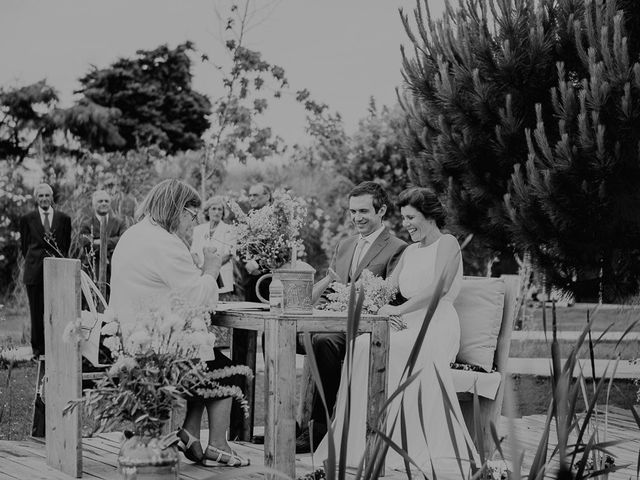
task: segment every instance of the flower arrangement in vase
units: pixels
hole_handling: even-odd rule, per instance
[[[295,198],[283,190],[276,190],[273,195],[271,203],[259,209],[245,213],[236,202],[230,202],[229,206],[235,217],[235,223],[237,230],[238,242],[237,255],[243,259],[255,261],[263,272],[274,270],[289,262],[295,262],[298,250],[302,248],[299,236],[307,211],[305,201],[301,198]]]

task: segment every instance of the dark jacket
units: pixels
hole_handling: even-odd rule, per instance
[[[349,277],[351,265],[359,235],[353,235],[339,242],[335,250],[330,266],[338,275],[341,282],[345,284],[351,281],[357,280],[364,269],[371,271],[375,275],[383,278],[387,278],[395,267],[403,251],[407,245],[404,241],[391,234],[386,227],[373,243],[360,262],[355,273],[355,278],[351,279]]]
[[[43,284],[43,259],[48,256],[59,256],[50,244],[55,244],[63,256],[68,256],[71,239],[71,220],[69,216],[55,209],[51,223],[50,242],[45,241],[45,232],[38,208],[22,217],[20,221],[21,247],[22,254],[25,259],[23,282],[28,285]]]

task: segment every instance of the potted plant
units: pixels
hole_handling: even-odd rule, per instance
[[[206,331],[210,312],[205,308],[191,306],[178,297],[171,297],[168,305],[152,307],[139,313],[132,331],[124,339],[117,320],[109,313],[112,321],[102,327],[106,335],[105,346],[110,349],[115,361],[104,377],[98,380],[93,387],[85,390],[82,398],[70,403],[64,411],[83,406],[97,423],[96,432],[107,431],[116,428],[128,429],[118,457],[119,468],[124,478],[131,478],[143,471],[157,478],[178,478],[178,455],[174,434],[162,435],[164,426],[170,418],[172,410],[184,401],[186,397],[196,394],[205,397],[232,397],[248,408],[240,387],[220,385],[217,380],[239,374],[252,376],[251,370],[245,366],[236,366],[207,372],[205,365],[198,360],[200,349],[212,349],[215,342],[215,335]]]

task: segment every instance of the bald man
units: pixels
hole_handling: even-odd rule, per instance
[[[23,280],[25,284],[29,302],[31,326],[31,340],[32,352],[35,358],[44,354],[44,297],[43,274],[43,261],[45,257],[67,257],[71,240],[71,220],[69,216],[53,208],[53,190],[48,184],[42,183],[35,188],[33,195],[37,208],[23,216],[20,221],[21,251],[25,260]]]
[[[93,215],[81,226],[80,233],[80,241],[83,248],[83,266],[92,277],[95,273],[95,278],[99,280],[100,236],[100,230],[101,222],[105,222],[107,242],[107,267],[106,278],[108,283],[110,276],[110,263],[112,254],[121,236],[126,229],[124,221],[115,215],[111,208],[111,197],[109,193],[103,190],[97,190],[92,196]],[[109,288],[107,284],[106,292],[108,301]]]

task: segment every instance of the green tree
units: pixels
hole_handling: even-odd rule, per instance
[[[0,160],[8,162],[9,166],[16,167],[21,164],[24,160],[38,150],[42,153],[43,149],[51,147],[53,135],[57,129],[56,112],[58,101],[58,93],[43,80],[27,86],[7,89],[0,88]]]
[[[351,153],[347,162],[338,165],[338,171],[342,173],[355,184],[368,180],[375,181],[384,186],[393,201],[400,192],[409,186],[408,169],[408,164],[402,144],[402,138],[406,123],[406,117],[399,105],[390,108],[385,106],[379,109],[372,97],[369,104],[367,116],[360,120],[356,131],[351,137]],[[387,216],[393,230],[399,235],[406,239],[408,238],[401,225],[401,220],[399,212],[390,206]]]
[[[634,183],[633,171],[623,165],[636,155],[612,134],[616,131],[623,132],[635,113],[625,112],[624,102],[630,102],[632,111],[636,108],[632,69],[623,74],[622,59],[638,56],[637,39],[622,40],[624,17],[616,17],[617,8],[626,6],[637,19],[638,7],[624,2],[586,0],[491,0],[484,2],[470,0],[456,8],[448,7],[442,20],[434,21],[428,11],[419,7],[414,15],[418,33],[413,33],[407,15],[401,15],[415,51],[414,59],[404,56],[404,74],[408,97],[402,102],[411,125],[406,140],[410,156],[410,174],[417,183],[433,187],[446,201],[458,232],[473,233],[482,244],[503,255],[514,251],[531,253],[531,258],[550,284],[577,292],[576,278],[602,271],[610,290],[618,277],[606,270],[632,271],[635,253],[614,236],[636,235],[630,225],[624,233],[616,226],[635,209],[634,200],[622,186],[615,195],[610,195],[621,170],[626,170],[627,181]],[[568,162],[567,158],[591,158],[580,152],[590,141],[578,128],[581,121],[595,142],[604,141],[607,168]],[[579,201],[599,191],[601,200],[608,206],[591,211],[594,217],[582,215],[591,204]],[[598,100],[591,104],[588,88],[596,86],[603,90],[590,93]],[[560,86],[558,82],[558,62],[563,64]],[[602,253],[608,241],[615,253]],[[629,96],[624,96],[624,77],[629,84]],[[622,290],[631,291],[629,275]],[[589,47],[594,48],[594,61],[589,62]],[[608,39],[603,50],[598,34]],[[579,189],[569,188],[570,181],[578,181]],[[530,139],[524,132],[528,130],[537,132]],[[602,84],[595,77],[603,69]]]
[[[413,30],[408,16],[401,12],[401,17],[414,48],[414,57],[410,58],[403,52],[403,72],[407,96],[401,101],[410,123],[406,140],[412,182],[435,190],[447,204],[450,224],[455,233],[462,235],[474,234],[474,242],[495,252],[505,261],[514,255],[508,224],[508,215],[503,201],[514,165],[526,160],[527,150],[523,130],[536,124],[534,104],[550,105],[549,89],[554,85],[555,62],[568,50],[574,2],[565,2],[567,9],[554,9],[550,1],[499,0],[460,2],[458,9],[448,6],[442,20],[433,20],[425,1],[426,11],[419,3],[414,15],[417,32]],[[552,113],[544,107],[547,119]]]
[[[543,106],[537,106],[537,122],[535,129],[526,131],[529,156],[526,166],[518,165],[513,176],[513,185],[507,204],[511,206],[512,229],[515,241],[521,249],[531,253],[533,261],[545,275],[549,283],[573,292],[580,298],[601,299],[611,301],[637,292],[640,272],[640,91],[640,64],[631,60],[628,48],[629,40],[625,35],[623,13],[616,10],[616,1],[590,4],[575,26],[584,34],[577,37],[578,57],[590,74],[576,82],[567,74],[563,63],[558,63],[557,84],[551,92],[553,119],[544,120]]]
[[[188,54],[194,50],[194,45],[188,41],[171,50],[166,44],[150,51],[138,50],[135,58],[121,58],[107,68],[92,67],[91,71],[80,78],[81,88],[77,91],[83,96],[69,112],[71,132],[81,136],[89,148],[109,151],[120,150],[126,151],[144,147],[156,146],[170,153],[203,147],[202,134],[211,126],[207,117],[211,112],[211,104],[207,97],[192,89],[192,61]],[[86,120],[110,120],[117,130],[117,134],[106,135],[91,130]]]
[[[281,97],[283,91],[288,85],[284,69],[265,60],[260,52],[247,47],[247,34],[256,21],[256,11],[249,0],[243,2],[233,2],[228,13],[224,15],[218,13],[218,22],[223,26],[223,44],[231,62],[226,66],[213,64],[221,74],[221,80],[224,94],[214,100],[211,119],[211,136],[200,162],[201,193],[204,197],[210,178],[222,169],[230,158],[235,158],[244,164],[248,158],[263,160],[284,150],[282,139],[273,133],[271,127],[262,125],[260,121],[268,107],[271,99]],[[203,60],[209,61],[208,55],[203,55]]]

